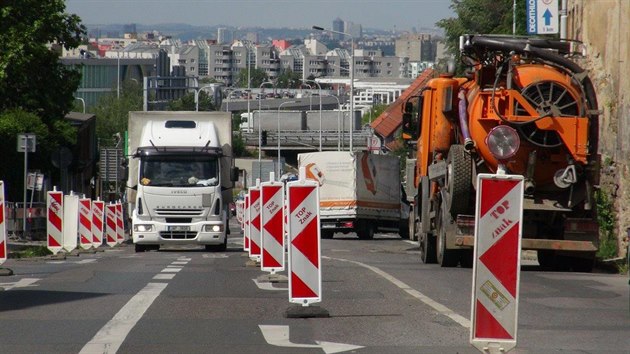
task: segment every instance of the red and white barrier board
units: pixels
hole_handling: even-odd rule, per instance
[[[63,239],[63,192],[54,190],[52,191],[47,191],[47,248],[55,255],[62,249]]]
[[[262,243],[261,270],[274,273],[284,270],[284,212],[284,191],[283,182],[271,181],[261,183],[261,199],[262,207],[261,218],[262,232],[261,239]]]
[[[6,214],[5,211],[5,199],[4,182],[0,180],[0,266],[6,261],[7,257],[7,231],[5,219]]]
[[[483,351],[493,347],[505,353],[516,346],[517,334],[518,304],[520,269],[523,203],[523,176],[480,174],[477,178],[477,196],[475,222],[475,238],[472,299],[471,308],[471,330],[470,339],[472,345]]]
[[[92,244],[94,248],[98,248],[102,245],[104,226],[105,202],[100,200],[92,201]]]
[[[247,193],[244,198],[243,221],[243,234],[244,238],[243,243],[244,247],[243,249],[244,251],[249,253],[250,249],[249,226],[250,221],[249,220],[249,193]]]
[[[242,200],[238,200],[235,202],[236,210],[236,217],[240,227],[241,227],[241,231],[243,228],[243,215],[244,201]]]
[[[62,246],[65,251],[70,252],[77,248],[78,242],[79,201],[79,196],[71,193],[64,196],[63,211],[63,241]]]
[[[88,198],[80,198],[79,201],[79,246],[83,249],[88,249],[92,247],[92,209],[91,200]]]
[[[260,260],[261,254],[261,237],[260,226],[261,228],[260,219],[260,187],[251,187],[249,190],[250,203],[249,210],[249,235],[250,243],[249,256],[253,259]]]
[[[321,302],[321,256],[320,233],[319,198],[318,183],[310,180],[301,179],[287,183],[287,190],[289,242],[288,270],[289,276],[289,301],[307,306],[312,303]]]
[[[123,215],[122,204],[120,201],[115,204],[116,216],[116,234],[117,238],[116,239],[117,244],[121,244],[124,240],[124,224]]]
[[[106,213],[105,212],[106,221],[105,234],[106,244],[111,247],[117,246],[117,231],[116,212],[116,208],[114,204],[108,204],[105,209]]]

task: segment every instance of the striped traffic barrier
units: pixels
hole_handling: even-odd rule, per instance
[[[56,190],[56,187],[53,187],[53,191],[47,191],[47,248],[55,255],[62,250],[63,238],[63,192]]]
[[[106,244],[111,247],[117,246],[117,236],[116,229],[117,231],[116,214],[116,208],[114,204],[108,204],[106,206],[105,221],[106,219],[105,226],[105,234]]]
[[[284,219],[283,215],[284,205],[284,186],[282,182],[276,181],[272,171],[269,181],[261,183],[261,201],[262,207],[261,218],[262,232],[261,239],[262,245],[261,266],[261,270],[272,274],[285,270],[284,259]]]
[[[0,180],[0,266],[7,260],[7,232],[5,218],[6,213],[5,212],[5,199],[4,182]]]
[[[321,265],[319,200],[319,185],[316,181],[306,180],[304,169],[301,167],[299,180],[287,183],[287,190],[289,242],[288,270],[289,276],[289,301],[307,306],[313,303],[321,302]]]
[[[244,199],[243,222],[243,243],[244,247],[243,249],[244,251],[249,253],[250,249],[249,226],[249,193],[246,193]]]
[[[256,186],[249,189],[250,202],[249,213],[249,232],[250,246],[249,255],[251,259],[257,262],[260,261],[261,255],[260,214],[260,181],[258,178],[257,181]]]
[[[117,244],[121,244],[124,240],[124,223],[123,216],[122,203],[123,202],[119,201],[115,203],[116,215],[116,228]]]
[[[100,198],[92,202],[92,244],[94,248],[98,248],[102,245],[104,228],[105,222],[104,224],[105,202],[100,200]]]
[[[64,227],[63,228],[63,242],[62,244],[63,248],[66,252],[70,252],[76,249],[78,245],[78,229],[79,215],[78,217],[79,209],[79,196],[74,194],[72,191],[68,195],[64,195],[63,212]]]
[[[85,197],[80,199],[79,200],[79,227],[78,231],[79,233],[79,245],[82,249],[86,250],[91,248],[93,244],[92,241],[92,210],[91,199]]]
[[[497,352],[507,352],[516,346],[517,331],[521,243],[524,185],[522,175],[507,175],[479,174],[477,178],[477,194],[475,222],[475,236],[473,276],[473,286],[471,306],[471,318],[470,343],[484,353],[489,347]]]

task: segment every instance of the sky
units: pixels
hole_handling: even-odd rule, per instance
[[[451,0],[66,0],[66,12],[77,14],[85,25],[119,24],[146,24],[183,23],[193,25],[225,25],[237,27],[292,28],[310,28],[315,25],[331,29],[333,19],[338,17],[345,21],[355,22],[364,28],[373,28],[387,30],[408,30],[412,28],[434,28],[436,22],[443,18],[455,17],[450,7]]]

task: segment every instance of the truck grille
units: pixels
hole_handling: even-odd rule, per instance
[[[164,239],[180,240],[183,239],[192,239],[196,238],[198,232],[194,231],[160,231],[160,237]]]
[[[194,217],[201,216],[203,213],[203,209],[156,209],[154,210],[156,214],[156,215],[164,217],[170,216],[185,217]]]

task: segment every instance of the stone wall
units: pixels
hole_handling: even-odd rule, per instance
[[[567,34],[568,38],[581,41],[587,46],[587,58],[581,64],[588,69],[598,95],[599,108],[602,112],[600,119],[600,140],[599,150],[602,155],[603,166],[601,188],[610,193],[614,198],[617,217],[617,231],[619,255],[624,257],[628,239],[628,230],[630,226],[630,44],[630,0],[568,0],[568,19]]]

